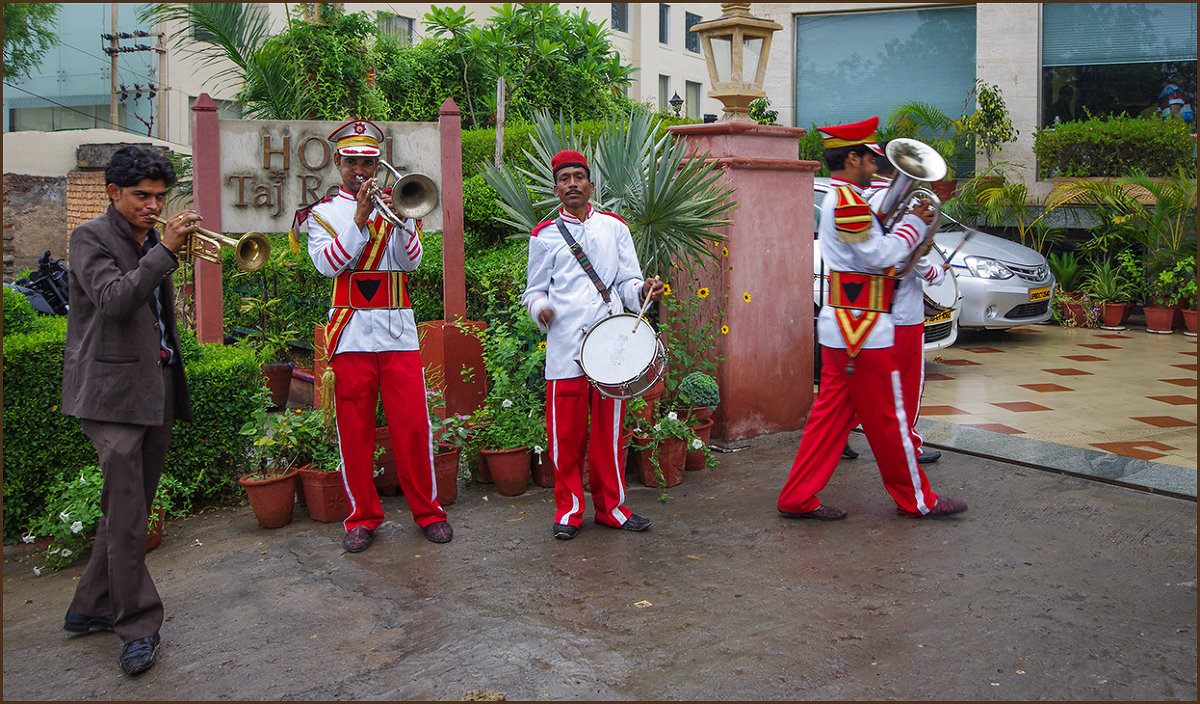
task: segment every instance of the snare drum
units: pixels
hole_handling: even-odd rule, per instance
[[[644,318],[638,326],[639,317],[628,312],[605,317],[591,326],[584,335],[577,361],[592,385],[602,394],[612,398],[625,400],[641,396],[661,378],[665,368],[665,350],[655,329]]]
[[[938,284],[931,284],[926,281],[922,281],[922,285],[926,320],[934,318],[958,305],[959,291],[954,271],[950,268]],[[945,260],[940,251],[934,247],[927,256],[934,266],[940,266]]]

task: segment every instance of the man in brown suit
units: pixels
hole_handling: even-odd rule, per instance
[[[91,554],[65,618],[64,629],[75,635],[112,630],[124,643],[119,663],[125,674],[134,675],[151,668],[156,658],[164,608],[144,562],[148,513],[161,476],[175,418],[191,419],[190,403],[181,358],[171,273],[178,267],[177,255],[201,217],[191,210],[171,218],[160,235],[153,220],[163,209],[166,191],[177,180],[170,161],[157,151],[128,145],[115,152],[105,169],[106,187],[111,203],[107,213],[80,226],[71,234],[69,264],[70,299],[64,361],[62,412],[81,418],[82,427],[97,449],[104,482],[100,501],[102,512]]]

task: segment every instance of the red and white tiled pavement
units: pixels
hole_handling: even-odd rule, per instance
[[[1197,466],[1197,338],[1177,330],[1171,334],[1148,333],[1144,327],[1132,324],[1124,331],[1064,327],[1051,323],[997,331],[961,331],[955,346],[926,354],[926,384],[919,418],[1195,470]]]

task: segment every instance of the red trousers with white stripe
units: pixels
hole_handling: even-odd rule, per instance
[[[894,326],[894,355],[900,375],[906,416],[909,420],[911,440],[916,454],[921,454],[922,440],[915,428],[919,416],[924,380],[924,352],[923,347],[924,323],[916,325]]]
[[[424,376],[419,351],[387,351],[378,353],[350,352],[335,354],[330,362],[336,376],[335,389],[336,421],[342,464],[342,475],[351,506],[351,513],[343,523],[347,531],[361,526],[374,530],[383,522],[383,510],[374,479],[375,423],[377,400],[381,397],[395,457],[400,486],[415,521],[421,527],[446,519],[446,511],[437,503],[432,454],[432,437],[426,402]]]
[[[589,478],[597,522],[614,528],[623,525],[632,512],[625,505],[624,477],[617,457],[626,402],[601,395],[584,376],[574,378],[548,380],[546,403],[547,433],[555,477],[555,523],[580,527],[585,508],[582,469],[585,452],[588,458]]]
[[[892,348],[864,349],[855,357],[853,374],[844,373],[849,359],[846,350],[822,346],[822,375],[818,395],[804,428],[799,448],[788,479],[778,499],[778,509],[789,513],[806,513],[822,505],[817,495],[827,484],[837,464],[851,428],[861,422],[885,485],[901,513],[908,515],[924,515],[938,499],[916,459],[905,409],[900,380]]]

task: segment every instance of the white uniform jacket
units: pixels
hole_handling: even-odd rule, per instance
[[[365,227],[359,228],[353,218],[357,205],[353,194],[341,186],[337,194],[313,205],[307,221],[309,255],[319,273],[332,278],[344,271],[355,268],[370,238],[370,229],[380,213],[373,209]],[[419,349],[417,329],[412,308],[355,309],[340,338],[336,350],[329,350],[329,356],[343,352],[411,351]],[[381,229],[388,233],[389,239],[386,251],[377,269],[406,272],[415,270],[420,263],[423,253],[419,238],[382,221]],[[416,223],[411,219],[406,222],[416,232]]]
[[[888,268],[903,266],[910,254],[921,243],[925,223],[909,212],[892,231],[885,233],[877,217],[872,217],[869,237],[858,243],[844,242],[837,233],[835,212],[838,201],[838,186],[848,186],[861,197],[863,188],[844,180],[833,177],[830,190],[826,194],[820,211],[830,214],[820,219],[818,237],[822,259],[829,271],[842,271],[884,274]],[[821,307],[817,322],[820,345],[844,349],[846,345],[835,319],[835,307],[828,305]],[[862,347],[871,349],[890,347],[894,341],[894,326],[893,315],[884,313],[872,328]]]
[[[538,325],[547,335],[545,378],[549,380],[578,377],[584,373],[577,360],[584,333],[590,326],[611,314],[621,313],[627,308],[636,312],[641,307],[641,292],[644,281],[630,232],[624,221],[614,214],[597,211],[589,206],[587,217],[583,222],[560,208],[559,216],[574,239],[582,248],[602,283],[609,287],[611,300],[607,304],[579,262],[571,252],[553,220],[539,224],[530,237],[528,248],[527,285],[521,299],[536,323],[540,311],[550,307],[556,315],[548,328]]]
[[[917,262],[913,269],[897,283],[892,310],[894,324],[902,326],[924,325],[925,313],[922,279],[932,284],[938,284],[945,276],[945,270],[933,264],[930,258],[922,256]],[[874,212],[879,212],[886,191],[892,180],[876,177],[863,195]],[[918,231],[923,234],[928,227],[923,222],[918,225]]]

